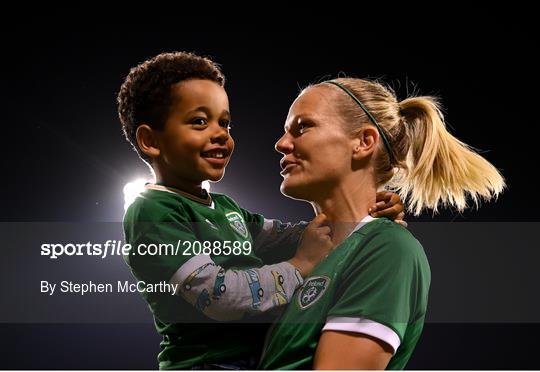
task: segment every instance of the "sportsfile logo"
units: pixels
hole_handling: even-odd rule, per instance
[[[179,255],[188,256],[192,256],[205,255],[209,256],[250,255],[252,250],[252,244],[250,240],[238,241],[232,241],[228,240],[220,241],[202,241],[178,240],[176,244],[168,243],[141,243],[137,245],[133,245],[115,240],[108,240],[104,243],[94,243],[90,242],[82,243],[69,243],[65,244],[53,243],[49,243],[41,244],[41,256],[46,256],[53,260],[63,256],[96,256],[103,259],[109,256],[130,256],[134,255],[145,256],[159,256],[164,255],[175,256]]]
[[[108,240],[104,243],[93,243],[89,241],[85,243],[69,243],[65,244],[55,243],[46,243],[41,245],[41,256],[47,256],[51,259],[56,259],[62,256],[99,256],[100,258],[104,258],[108,256],[121,256],[130,254],[131,248],[131,244],[123,244],[122,241],[112,240]]]

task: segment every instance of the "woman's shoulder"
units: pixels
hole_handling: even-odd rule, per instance
[[[353,234],[355,241],[355,249],[359,254],[366,255],[370,255],[375,254],[383,258],[388,256],[394,261],[398,259],[404,260],[411,259],[425,259],[425,254],[423,246],[407,228],[386,218],[378,218],[368,223]]]
[[[430,283],[431,271],[427,257],[421,244],[408,229],[388,219],[380,218],[368,223],[353,234],[350,248],[347,256],[344,260],[344,277],[354,278],[360,273],[377,277],[381,275],[390,278],[398,276],[402,278],[421,278],[421,282],[428,288]]]

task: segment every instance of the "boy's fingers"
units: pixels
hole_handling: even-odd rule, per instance
[[[389,192],[385,191],[386,192],[381,192],[377,193],[376,201],[376,205],[382,205],[387,204],[391,205],[396,204],[400,204],[402,203],[399,195],[393,192]]]
[[[397,214],[401,209],[400,205],[398,205],[396,204],[389,208],[379,209],[379,210],[372,213],[371,213],[373,217],[384,216],[393,216]]]
[[[381,193],[377,193],[376,204],[375,204],[371,207],[377,209],[382,209],[386,206],[390,206],[396,204],[402,204],[400,197],[398,194],[390,192],[379,192]]]
[[[396,223],[398,223],[403,226],[407,228],[408,227],[408,223],[406,221],[402,220],[395,220]]]
[[[323,226],[319,228],[318,227],[318,231],[323,235],[329,235],[331,231],[331,228],[328,226]]]
[[[368,210],[369,213],[372,213],[385,208],[382,208],[387,204],[383,200],[372,205]]]
[[[393,193],[386,191],[376,192],[376,202],[378,202],[382,201],[386,202],[390,201],[393,194]]]
[[[400,197],[398,194],[394,193],[390,193],[390,203],[399,203],[401,202]]]
[[[327,218],[325,214],[321,213],[316,216],[315,217],[309,224],[310,225],[313,227],[319,227],[323,225],[326,221]]]
[[[369,213],[372,213],[383,210],[387,208],[393,204],[389,203],[388,203],[384,201],[380,201],[375,204],[369,209]]]

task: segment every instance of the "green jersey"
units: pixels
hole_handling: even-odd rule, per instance
[[[402,369],[406,365],[420,336],[425,318],[430,280],[430,270],[423,248],[408,230],[384,217],[361,225],[314,270],[294,296],[290,304],[269,334],[260,367],[264,369],[311,369],[318,342],[322,332],[329,330],[352,332],[370,335],[392,346],[394,353],[386,369]]]
[[[294,267],[286,262],[268,266],[267,276],[253,269],[242,269],[259,267],[266,263],[278,262],[293,256],[303,228],[265,219],[260,215],[251,213],[241,208],[230,197],[214,193],[203,199],[192,196],[175,189],[157,185],[147,185],[146,189],[131,205],[124,216],[124,231],[127,243],[131,244],[131,251],[124,258],[137,280],[149,283],[178,283],[176,293],[153,292],[141,292],[154,316],[156,329],[163,337],[158,361],[160,369],[185,369],[197,364],[240,360],[244,358],[260,355],[267,326],[272,320],[261,313],[289,302],[295,289],[300,286],[302,281]],[[227,315],[238,315],[238,308],[251,310],[250,318],[251,324],[219,322],[208,317],[209,311],[220,303],[226,303],[227,294],[235,312]],[[240,312],[240,316],[226,318],[233,320],[242,319],[245,312]],[[224,275],[225,270],[232,275]],[[212,284],[204,288],[204,283]]]

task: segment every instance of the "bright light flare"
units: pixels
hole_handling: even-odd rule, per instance
[[[124,210],[125,212],[128,208],[135,200],[140,193],[144,191],[145,187],[144,187],[146,183],[150,182],[149,180],[140,178],[126,184],[123,189],[124,199]],[[210,181],[202,181],[202,188],[209,192],[210,192]]]
[[[144,187],[148,180],[140,178],[142,179],[137,179],[126,184],[123,189],[124,199],[124,210],[125,212],[128,208],[135,200],[140,193],[144,191]]]

